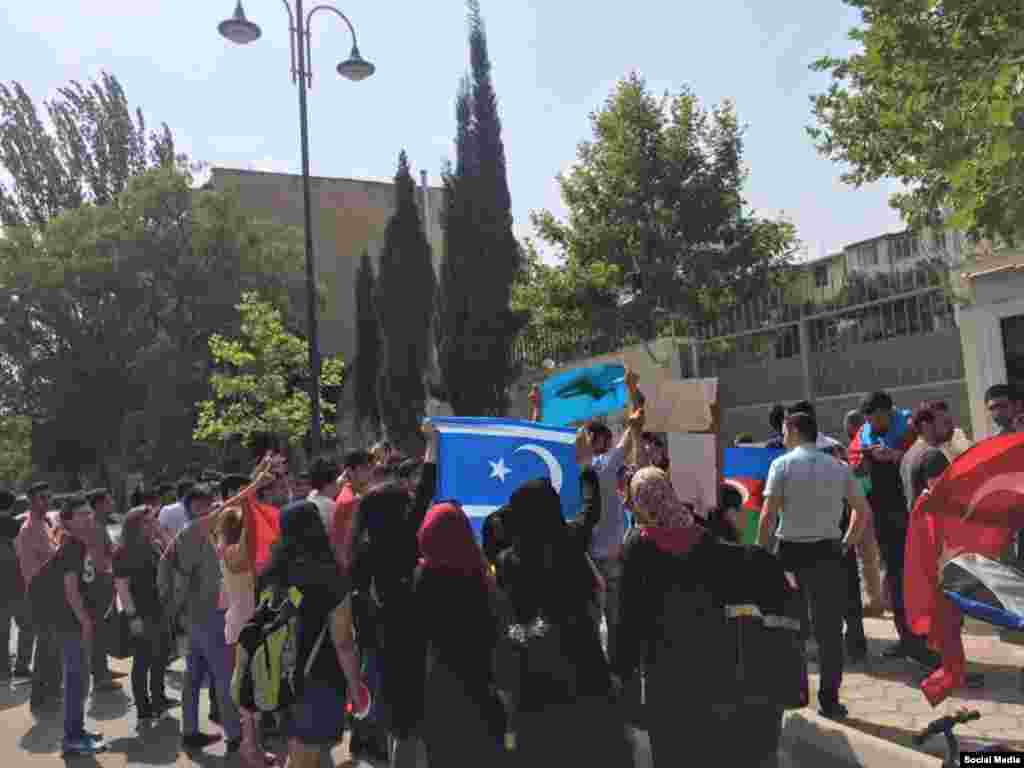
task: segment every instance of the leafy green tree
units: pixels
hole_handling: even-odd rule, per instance
[[[0,361],[7,375],[0,386],[0,409],[33,419],[33,454],[39,467],[76,476],[103,462],[153,466],[178,463],[191,455],[196,403],[208,395],[210,361],[208,340],[213,333],[230,333],[239,324],[235,306],[246,288],[258,288],[279,306],[290,307],[290,278],[301,271],[301,239],[296,231],[256,221],[243,213],[234,194],[194,189],[190,175],[173,167],[161,167],[134,177],[111,205],[85,205],[54,216],[43,229],[9,226],[0,240]]]
[[[696,321],[706,320],[730,304],[755,294],[780,278],[795,249],[795,231],[790,223],[758,217],[748,210],[741,191],[748,175],[743,164],[743,133],[730,102],[706,111],[690,89],[660,100],[648,91],[645,81],[635,73],[620,81],[602,108],[591,115],[593,138],[578,145],[576,165],[558,178],[568,217],[564,222],[545,210],[531,216],[540,237],[559,252],[562,270],[599,277],[598,304],[607,304],[613,280],[619,280],[620,292],[631,292],[637,321],[649,322],[652,308],[658,307]],[[614,274],[604,269],[612,264],[619,269]]]
[[[456,163],[444,172],[447,206],[445,214],[445,248],[441,268],[437,323],[438,359],[444,395],[458,415],[499,415],[506,411],[508,387],[518,374],[511,360],[512,344],[527,319],[510,308],[512,287],[519,272],[519,247],[512,232],[512,221],[503,142],[483,20],[477,0],[469,0],[469,33],[471,76],[461,80],[456,101]]]
[[[301,445],[309,431],[312,410],[307,382],[310,376],[307,341],[288,330],[281,311],[254,292],[246,292],[237,307],[241,322],[238,335],[233,339],[214,333],[208,339],[210,354],[215,367],[210,379],[212,397],[200,403],[194,437],[198,441],[219,447],[238,441],[248,446],[265,434],[281,435],[293,446]],[[346,366],[340,357],[327,357],[322,362],[321,384],[324,390],[342,386]],[[321,408],[324,416],[323,433],[329,439],[335,435],[334,418],[337,405],[321,393]]]
[[[104,72],[100,79],[86,86],[76,81],[59,89],[56,97],[44,105],[53,129],[47,130],[33,101],[20,84],[0,85],[0,166],[11,177],[7,183],[0,182],[0,225],[5,227],[25,225],[40,229],[61,212],[77,208],[87,202],[99,205],[110,204],[124,191],[130,178],[150,168],[184,163],[184,158],[175,154],[173,137],[167,125],[148,135],[141,110],[131,111],[122,87],[115,76]]]
[[[813,70],[831,73],[832,81],[828,91],[811,98],[817,126],[808,129],[822,155],[844,165],[843,181],[856,186],[886,178],[898,179],[907,189],[890,199],[911,227],[919,229],[943,223],[977,236],[1000,237],[1011,242],[1020,235],[1024,214],[1024,60],[1024,5],[1006,0],[989,0],[897,3],[886,0],[844,0],[861,11],[863,23],[849,34],[862,48],[846,58],[825,57],[812,64]]]
[[[423,229],[415,199],[416,189],[404,150],[400,155],[395,181],[396,209],[386,228],[374,299],[374,304],[383,342],[379,383],[380,414],[388,437],[400,445],[407,445],[419,439],[419,427],[424,412],[426,393],[425,377],[429,360],[430,326],[434,311],[436,282],[432,264],[430,244]]]
[[[368,252],[364,250],[356,275],[356,303],[357,349],[354,364],[356,411],[361,422],[370,425],[375,432],[381,424],[380,405],[378,387],[381,369],[381,332],[375,306],[374,295],[376,291],[374,269]]]
[[[12,489],[24,489],[29,482],[33,471],[31,456],[32,421],[24,416],[2,416],[0,420],[0,482],[5,487]]]
[[[574,335],[585,329],[600,325],[609,312],[616,311],[622,280],[622,272],[619,266],[600,260],[584,264],[575,259],[567,259],[558,264],[547,264],[540,257],[533,242],[527,241],[524,248],[522,270],[513,288],[512,307],[529,314],[530,318],[526,333]]]

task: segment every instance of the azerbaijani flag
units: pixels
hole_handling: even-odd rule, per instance
[[[785,450],[753,447],[731,447],[724,449],[722,476],[723,482],[735,488],[743,498],[742,512],[746,514],[746,519],[740,518],[741,540],[743,544],[756,544],[761,510],[764,500],[763,495],[769,468],[774,460],[785,453]]]

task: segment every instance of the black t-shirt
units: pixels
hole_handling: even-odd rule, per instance
[[[140,618],[153,618],[160,615],[161,607],[157,585],[157,563],[155,555],[139,552],[121,551],[113,558],[113,573],[115,579],[129,579],[129,589],[136,613]]]
[[[65,574],[72,573],[77,576],[79,589],[86,608],[95,619],[100,608],[96,605],[97,596],[94,587],[96,579],[96,569],[84,543],[76,538],[70,537],[65,540],[56,556],[55,566],[61,575],[62,585]],[[57,619],[57,629],[75,631],[80,629],[80,624],[70,605],[66,605],[66,610],[59,611]]]
[[[940,449],[933,447],[928,447],[916,455],[911,464],[910,473],[913,496],[915,503],[927,487],[928,478],[937,476],[949,466],[949,462],[946,456]]]

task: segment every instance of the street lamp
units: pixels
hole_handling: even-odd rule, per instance
[[[360,81],[370,77],[375,71],[374,65],[363,58],[358,49],[354,27],[341,11],[329,5],[317,5],[304,15],[303,0],[295,0],[295,13],[287,0],[282,0],[288,12],[292,78],[299,88],[300,132],[304,211],[305,260],[308,313],[311,415],[311,456],[320,452],[321,436],[320,386],[321,357],[319,343],[316,280],[312,232],[312,220],[309,160],[307,89],[312,87],[310,23],[314,14],[320,11],[330,11],[340,17],[348,27],[352,37],[352,47],[349,58],[337,65],[338,74],[350,80]],[[242,45],[253,42],[261,36],[261,28],[247,19],[241,1],[238,0],[233,16],[217,25],[219,33],[231,42]]]

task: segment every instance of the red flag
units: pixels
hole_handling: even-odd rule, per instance
[[[1017,529],[1024,528],[1024,433],[1016,433],[984,440],[957,457],[946,471],[934,490],[934,495],[942,502],[935,510],[941,514],[964,516],[973,522]]]
[[[247,536],[249,543],[249,549],[255,573],[259,574],[269,564],[271,545],[280,537],[280,513],[276,507],[253,500],[246,507],[246,514]]]
[[[1024,458],[1024,434],[984,441],[958,457],[942,476],[933,490],[919,497],[912,513],[905,550],[904,596],[906,617],[913,632],[928,635],[929,643],[942,657],[942,667],[923,682],[921,687],[931,705],[936,706],[964,683],[965,661],[960,628],[960,612],[939,590],[939,570],[945,561],[962,552],[978,553],[994,559],[999,558],[1009,545],[1015,529],[1021,527],[1024,498],[1024,473],[1014,472]]]

